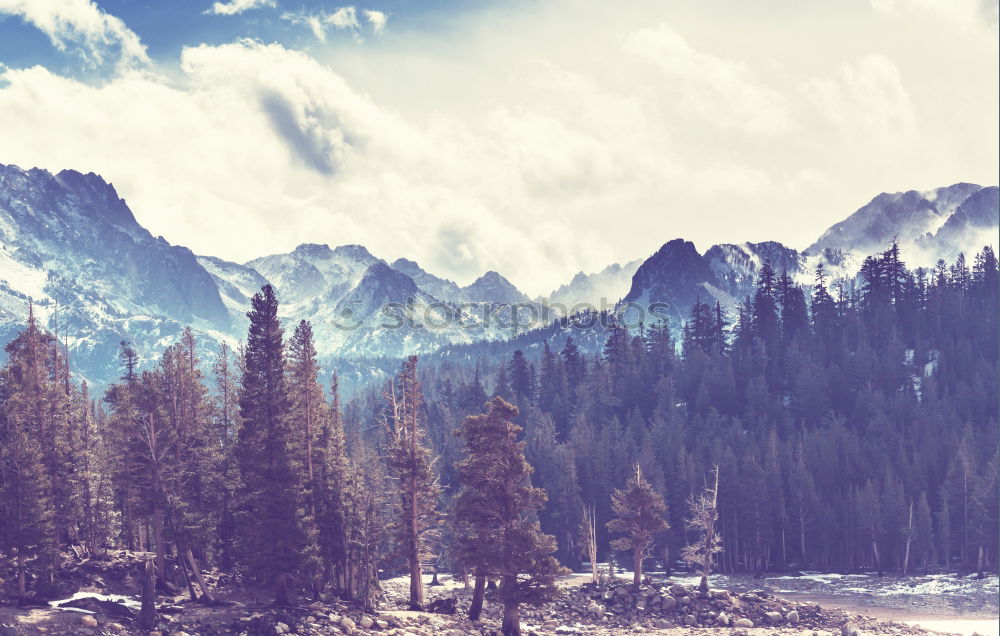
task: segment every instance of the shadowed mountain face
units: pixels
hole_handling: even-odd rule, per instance
[[[704,301],[709,298],[708,289],[718,289],[719,280],[715,272],[697,251],[693,243],[680,239],[674,239],[664,245],[640,266],[633,277],[631,288],[623,301],[637,304],[664,303],[672,321],[684,317],[697,299]]]
[[[138,223],[113,186],[96,175],[65,170],[55,175],[41,169],[23,170],[16,166],[0,166],[0,334],[6,341],[26,319],[28,299],[35,302],[38,317],[69,342],[72,358],[85,377],[99,379],[117,376],[117,347],[120,340],[136,340],[140,346],[179,336],[185,324],[205,333],[229,333],[233,324],[215,281],[190,250],[154,237]]]
[[[560,316],[548,303],[572,306],[584,303],[600,308],[602,299],[645,305],[656,302],[676,330],[687,317],[693,302],[719,303],[730,312],[752,289],[764,263],[802,283],[810,284],[816,263],[823,262],[836,275],[853,276],[866,255],[883,250],[896,236],[909,265],[930,265],[940,257],[950,261],[962,250],[970,257],[986,243],[996,244],[998,228],[998,188],[959,184],[931,191],[882,194],[825,233],[803,253],[775,242],[714,245],[701,254],[690,241],[670,240],[648,259],[613,265],[590,275],[580,273],[548,296],[532,301],[498,272],[489,271],[465,288],[431,273],[412,260],[399,258],[390,265],[359,245],[304,244],[287,253],[266,256],[241,264],[194,254],[146,231],[111,185],[98,176],[68,170],[58,173],[0,165],[0,337],[7,341],[25,324],[30,300],[40,321],[67,342],[74,371],[94,385],[119,377],[118,347],[121,340],[131,341],[144,365],[155,359],[189,325],[195,330],[203,363],[210,363],[220,342],[232,344],[245,337],[249,298],[267,283],[274,286],[281,302],[281,316],[288,330],[299,320],[312,321],[321,357],[358,360],[431,353],[443,347],[507,341]],[[535,307],[514,326],[512,305]],[[597,351],[600,339],[574,338]]]

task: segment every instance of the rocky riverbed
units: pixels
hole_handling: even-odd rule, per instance
[[[147,633],[151,636],[214,636],[223,634],[324,636],[342,634],[382,634],[396,636],[487,636],[498,632],[501,608],[496,598],[489,592],[481,622],[464,619],[472,591],[448,577],[441,577],[445,585],[427,587],[428,603],[438,601],[444,613],[406,611],[408,586],[405,578],[383,581],[384,594],[377,612],[364,613],[356,606],[335,600],[304,602],[289,608],[269,607],[265,596],[231,587],[225,578],[206,573],[220,603],[212,606],[187,601],[182,595],[161,595],[158,605],[160,621],[154,631],[144,633],[131,625],[137,607],[132,596],[114,596],[136,588],[140,555],[121,555],[112,563],[83,563],[73,572],[77,586],[68,604],[64,599],[29,607],[0,607],[0,636],[19,634],[78,634],[82,636]],[[525,635],[697,634],[727,636],[808,636],[905,635],[926,634],[925,630],[900,621],[860,615],[847,609],[828,608],[800,599],[782,598],[771,585],[749,590],[752,579],[726,589],[716,588],[703,595],[686,579],[654,579],[636,587],[627,579],[611,579],[594,586],[585,576],[575,575],[562,580],[563,597],[540,607],[522,607],[522,626]]]

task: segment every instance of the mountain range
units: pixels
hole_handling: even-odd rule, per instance
[[[931,266],[939,258],[951,260],[964,250],[969,256],[987,243],[996,245],[1000,224],[999,188],[962,183],[928,191],[879,194],[801,251],[773,242],[714,245],[701,254],[689,240],[671,239],[651,256],[590,274],[580,273],[545,297],[529,298],[500,273],[490,270],[466,287],[426,271],[416,261],[401,258],[389,263],[359,245],[301,244],[289,253],[263,256],[242,264],[193,253],[143,229],[113,186],[96,174],[65,170],[57,173],[0,164],[0,337],[6,343],[26,322],[29,300],[38,319],[67,343],[72,368],[81,378],[100,386],[119,376],[119,343],[130,341],[144,363],[149,363],[189,325],[197,333],[202,361],[212,359],[220,341],[234,344],[246,334],[249,298],[267,282],[278,291],[286,328],[301,319],[312,322],[321,358],[360,361],[429,353],[457,345],[507,340],[563,317],[582,305],[600,306],[601,300],[645,306],[658,302],[673,326],[679,326],[695,300],[721,303],[729,310],[751,291],[763,262],[805,284],[811,284],[815,266],[822,261],[833,276],[853,276],[867,255],[883,250],[894,239],[901,243],[908,266]]]

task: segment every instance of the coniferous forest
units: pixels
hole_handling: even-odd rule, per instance
[[[614,560],[640,578],[640,570],[753,573],[801,570],[910,573],[933,571],[996,572],[998,561],[998,264],[992,249],[933,268],[910,270],[896,245],[866,260],[857,279],[832,281],[818,267],[813,285],[805,289],[765,264],[753,293],[734,312],[697,302],[684,325],[651,324],[629,329],[611,319],[602,352],[586,353],[572,340],[509,356],[461,360],[403,360],[394,379],[342,399],[335,369],[320,369],[310,323],[281,324],[276,293],[267,285],[252,300],[247,338],[234,351],[224,344],[212,360],[199,360],[192,331],[164,350],[157,364],[142,369],[128,341],[120,344],[121,381],[99,391],[76,382],[59,339],[29,315],[27,328],[9,343],[0,381],[0,575],[22,596],[51,597],[60,584],[60,555],[68,551],[97,555],[120,550],[153,552],[155,578],[205,601],[214,600],[201,571],[210,567],[241,584],[265,589],[280,605],[328,594],[374,606],[384,577],[411,575],[409,607],[425,607],[423,574],[451,573],[469,580],[481,609],[485,587],[499,582],[505,633],[517,633],[518,606],[551,599],[559,574]]]

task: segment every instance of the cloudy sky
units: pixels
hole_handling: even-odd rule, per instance
[[[714,243],[775,239],[800,249],[880,191],[932,188],[962,180],[995,185],[998,171],[998,37],[996,0],[741,0],[670,2],[383,0],[354,5],[286,0],[0,0],[0,163],[97,172],[113,183],[147,229],[196,251],[238,261],[289,250],[301,242],[362,243],[382,258],[411,257],[432,271],[466,284],[487,269],[499,270],[530,294],[546,292],[576,273],[647,255],[672,237],[686,237],[703,249]]]

